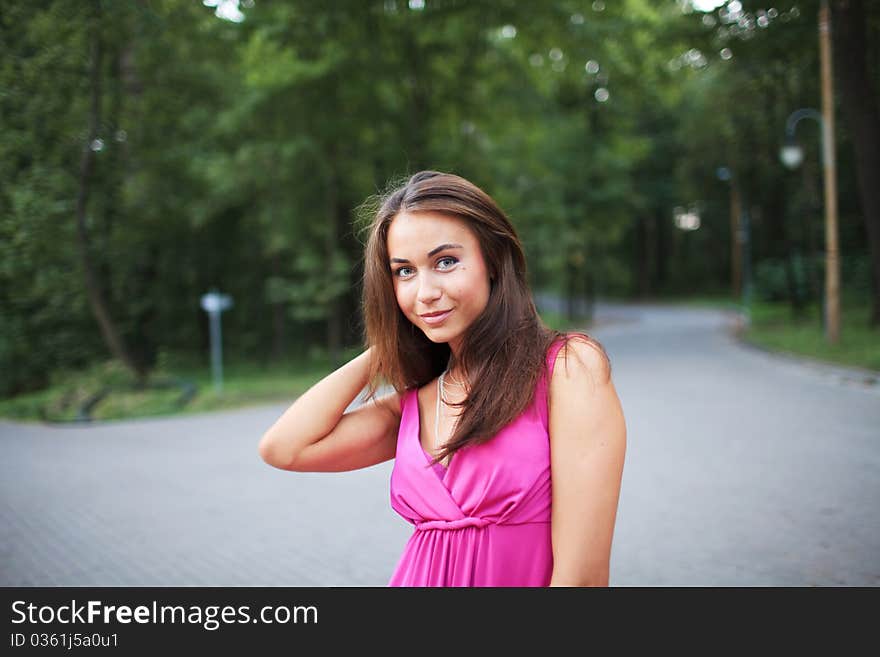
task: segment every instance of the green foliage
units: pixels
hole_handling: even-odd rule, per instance
[[[768,258],[758,263],[755,269],[754,287],[757,298],[764,301],[785,301],[790,298],[792,288],[797,299],[805,299],[808,294],[808,278],[807,265],[802,257],[794,257],[789,260],[785,260]]]
[[[163,365],[154,373],[153,382],[145,386],[136,385],[129,372],[120,364],[112,361],[100,362],[84,370],[57,372],[46,389],[0,401],[0,416],[24,420],[37,420],[55,422],[74,422],[83,420],[81,413],[87,406],[89,418],[100,420],[196,413],[268,402],[289,402],[332,370],[326,355],[317,354],[307,358],[283,361],[264,366],[249,362],[228,362],[225,367],[222,392],[215,389],[210,368],[203,364],[194,364],[186,353],[170,357],[165,351],[167,364]],[[357,354],[349,350],[345,355],[351,359]]]
[[[197,303],[212,286],[232,296],[236,305],[223,315],[224,348],[238,359],[270,362],[319,350],[333,355],[357,341],[362,242],[354,223],[356,208],[392,180],[426,167],[456,172],[484,187],[509,213],[525,245],[534,288],[579,296],[667,295],[729,288],[730,270],[729,185],[716,179],[717,166],[733,169],[753,216],[752,251],[759,291],[770,299],[784,293],[779,264],[797,257],[815,263],[822,244],[817,134],[811,125],[798,128],[808,150],[803,171],[783,173],[776,157],[788,112],[818,103],[815,0],[777,4],[777,17],[763,27],[687,11],[688,3],[560,1],[537,3],[426,1],[422,7],[399,0],[317,2],[253,2],[238,23],[219,18],[201,2],[13,2],[0,16],[0,123],[0,396],[11,396],[46,387],[54,370],[80,370],[107,358],[108,350],[87,295],[76,213],[94,89],[91,75],[94,45],[101,46],[99,149],[87,184],[86,225],[91,259],[111,318],[133,359],[147,370],[161,371],[167,352],[207,359],[207,319]],[[861,271],[845,278],[856,296],[869,294],[863,233],[845,129],[840,144],[841,252],[859,259]],[[686,234],[672,226],[672,207],[700,207],[701,230]],[[759,3],[743,2],[744,17],[757,20]],[[99,369],[88,380],[110,374]]]
[[[820,302],[824,295],[825,275],[825,259],[823,254],[811,257],[795,252],[788,259],[770,258],[765,259],[756,264],[753,284],[756,297],[760,300],[771,302],[785,302],[793,297],[801,303],[812,302]],[[870,260],[866,255],[841,257],[840,266],[841,287],[844,295],[852,305],[858,306],[860,300],[864,300],[870,292]]]
[[[299,253],[295,258],[293,278],[269,277],[266,282],[266,301],[271,304],[282,304],[288,307],[290,316],[297,320],[328,319],[332,302],[341,297],[347,289],[346,278],[350,267],[344,255],[337,251],[328,259],[312,252]]]
[[[875,331],[868,326],[868,307],[863,304],[859,305],[844,304],[842,310],[841,339],[838,345],[828,345],[823,326],[821,308],[815,305],[809,306],[801,316],[794,318],[786,304],[761,302],[753,306],[751,316],[751,325],[743,338],[766,349],[880,372],[880,344]]]

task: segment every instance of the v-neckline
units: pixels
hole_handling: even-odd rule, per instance
[[[432,455],[425,449],[421,441],[421,433],[422,425],[421,412],[419,402],[419,389],[415,388],[416,422],[416,426],[415,437],[419,448],[427,462],[432,466],[436,465],[441,467],[444,475],[448,472],[450,466],[454,458],[454,455],[450,456],[448,463],[444,465],[441,461],[434,463]]]

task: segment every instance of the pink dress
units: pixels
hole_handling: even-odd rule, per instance
[[[430,456],[423,450],[419,437],[420,421],[416,388],[406,391],[402,400],[402,414],[390,487],[392,508],[416,527],[390,580],[389,586],[420,587],[536,587],[548,585],[552,574],[550,445],[548,432],[547,385],[557,353],[563,344],[561,340],[552,345],[547,354],[548,376],[540,378],[532,405],[487,443],[462,449],[454,454],[447,469],[439,464],[429,468]]]

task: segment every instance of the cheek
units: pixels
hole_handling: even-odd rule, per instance
[[[405,314],[408,313],[411,305],[411,294],[408,293],[407,286],[396,283],[394,287],[395,296],[399,307]]]
[[[480,267],[474,267],[466,271],[466,275],[463,280],[458,282],[456,291],[459,296],[463,295],[470,299],[474,303],[481,304],[487,300],[489,295],[490,287],[488,272],[484,269]]]

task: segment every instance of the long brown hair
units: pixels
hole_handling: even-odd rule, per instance
[[[456,175],[422,170],[365,205],[374,210],[368,229],[365,251],[362,309],[365,347],[372,347],[368,399],[374,397],[383,378],[398,392],[421,387],[455,364],[448,343],[434,343],[405,317],[396,300],[387,249],[388,228],[399,212],[440,212],[463,220],[477,237],[491,278],[488,304],[463,335],[459,363],[472,385],[455,430],[436,462],[468,445],[485,443],[531,405],[536,386],[545,369],[546,352],[555,340],[573,338],[583,338],[603,355],[610,377],[610,363],[602,345],[586,334],[565,334],[545,326],[538,314],[528,285],[525,255],[513,226],[494,200],[476,185]]]

